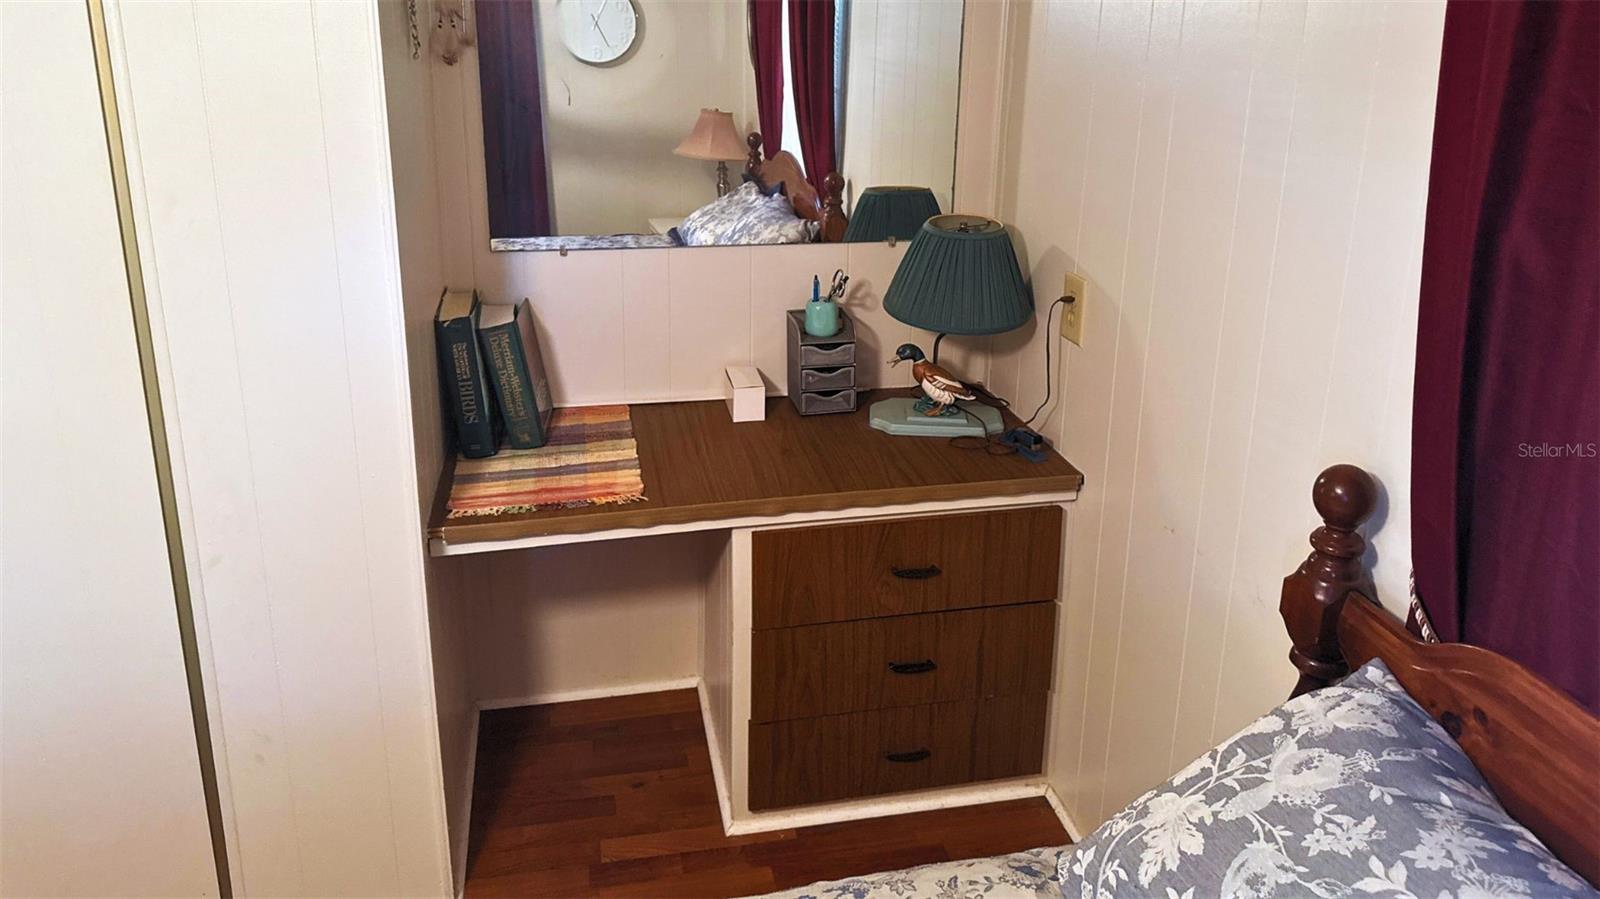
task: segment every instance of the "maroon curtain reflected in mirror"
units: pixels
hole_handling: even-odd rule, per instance
[[[1600,322],[1600,3],[1449,3],[1446,13],[1422,270],[1413,436],[1413,548],[1417,595],[1441,640],[1477,644],[1515,658],[1600,713]]]
[[[758,120],[764,156],[769,159],[782,149],[784,94],[784,63],[782,50],[783,0],[749,0],[748,8],[750,53],[755,82]]]
[[[837,170],[834,111],[835,37],[835,5],[833,0],[788,0],[790,58],[795,109],[803,162],[807,178],[821,195],[826,195],[824,180]]]
[[[490,237],[500,238],[547,236],[554,234],[543,122],[537,27],[533,0],[477,0],[475,6],[484,136],[485,173]]]

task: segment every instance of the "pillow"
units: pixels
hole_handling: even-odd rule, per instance
[[[691,213],[676,228],[685,246],[778,244],[807,242],[815,236],[816,225],[795,215],[788,200],[780,196],[765,197],[755,182],[746,182],[727,194]]]
[[[1505,812],[1463,751],[1405,692],[1381,661],[1373,661],[1339,684],[1290,700],[1200,758],[1167,782],[1134,802],[1063,856],[1057,871],[1064,899],[1149,896],[1164,899],[1379,896],[1391,899],[1494,899],[1600,896]]]

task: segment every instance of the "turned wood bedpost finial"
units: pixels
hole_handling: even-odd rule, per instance
[[[752,131],[748,134],[746,142],[749,149],[747,157],[746,172],[753,177],[759,178],[762,166],[762,137],[760,133]]]
[[[844,180],[838,172],[831,172],[824,180],[825,206],[834,211],[842,211],[842,191],[844,187]]]
[[[842,240],[847,223],[843,208],[842,195],[845,184],[843,177],[836,171],[828,174],[823,181],[822,240],[826,242],[837,242]]]
[[[1378,489],[1371,475],[1355,465],[1341,464],[1326,468],[1318,477],[1312,489],[1313,503],[1324,523],[1310,534],[1311,553],[1300,567],[1283,581],[1280,610],[1293,645],[1289,658],[1301,674],[1292,697],[1324,686],[1349,673],[1339,646],[1338,625],[1340,611],[1348,594],[1355,589],[1374,599],[1370,578],[1361,564],[1366,542],[1356,530],[1374,511]]]

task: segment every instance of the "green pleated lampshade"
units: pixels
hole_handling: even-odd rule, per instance
[[[876,186],[865,189],[858,198],[843,238],[843,242],[878,242],[892,237],[903,240],[913,239],[923,224],[930,218],[940,214],[938,203],[931,190],[925,187],[905,186]]]
[[[884,297],[884,310],[899,321],[928,331],[961,335],[985,335],[1010,331],[1026,323],[1033,313],[1033,300],[1018,264],[1010,237],[1001,223],[981,216],[943,215],[926,220],[906,252]]]

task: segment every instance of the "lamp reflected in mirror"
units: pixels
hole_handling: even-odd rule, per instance
[[[702,108],[692,130],[672,152],[676,155],[692,159],[716,161],[716,193],[718,197],[726,196],[730,189],[727,162],[745,160],[746,148],[738,133],[731,113],[712,108]]]
[[[938,202],[932,191],[925,187],[903,186],[877,186],[865,188],[858,198],[843,239],[846,242],[876,242],[888,240],[909,240],[916,237],[923,224],[941,213]]]

